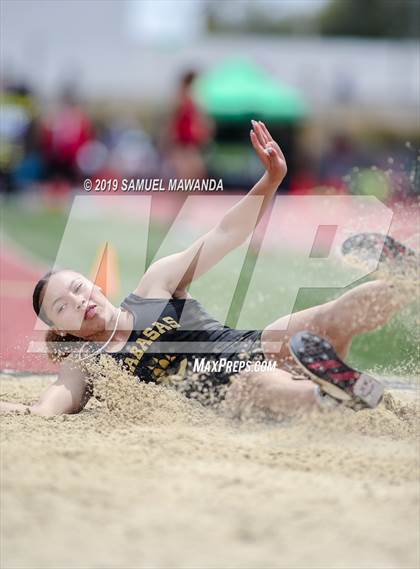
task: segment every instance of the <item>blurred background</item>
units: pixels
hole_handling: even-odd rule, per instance
[[[383,198],[400,191],[408,195],[416,190],[408,167],[420,138],[419,111],[420,89],[419,2],[408,0],[302,0],[298,2],[257,0],[241,1],[184,0],[24,1],[14,2],[2,1],[2,67],[1,192],[12,193],[60,181],[74,189],[84,175],[157,177],[164,176],[195,177],[199,175],[223,176],[225,188],[242,189],[255,182],[259,167],[248,144],[249,120],[255,118],[265,120],[281,143],[289,160],[290,173],[281,191],[304,192],[320,186],[358,193],[363,189],[343,178],[355,168],[376,167],[407,175],[407,179],[390,180],[392,187],[382,188]]]
[[[1,4],[1,56],[0,192],[3,212],[2,298],[10,319],[17,309],[27,315],[27,329],[33,327],[33,318],[26,304],[35,277],[55,259],[74,195],[82,193],[81,183],[84,178],[223,178],[224,189],[236,195],[249,190],[262,171],[249,143],[250,118],[264,120],[283,149],[290,168],[279,194],[375,195],[395,212],[391,233],[404,240],[420,231],[418,218],[420,121],[420,4],[415,0],[276,0],[75,0],[3,0]],[[382,332],[355,347],[354,356],[361,363],[402,361],[412,334],[397,331],[391,333],[395,347],[391,351],[382,349],[385,336]],[[183,196],[165,194],[156,198],[149,259],[163,237]],[[297,309],[327,299],[332,291],[322,290],[298,300]],[[13,343],[2,351],[10,367],[20,366]],[[373,358],[362,356],[362,346],[378,352]],[[273,251],[280,264],[291,252]],[[119,219],[122,228],[127,226],[127,219]]]

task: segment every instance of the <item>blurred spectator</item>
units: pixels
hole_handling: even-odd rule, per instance
[[[78,104],[72,90],[67,88],[62,96],[57,108],[50,112],[42,124],[42,147],[46,169],[46,179],[53,182],[54,191],[68,191],[78,180],[77,156],[79,151],[86,142],[91,139],[93,130],[91,122],[87,115]]]
[[[295,162],[295,173],[291,178],[289,190],[291,194],[309,195],[313,193],[318,186],[316,174],[316,162],[313,156],[309,153],[302,150],[296,153]]]
[[[112,170],[118,170],[122,176],[131,177],[152,178],[158,176],[160,167],[159,158],[158,154],[148,134],[139,126],[135,120],[127,121],[128,122],[115,120],[111,124],[107,131],[107,139],[110,152],[109,164]]]
[[[1,114],[0,129],[0,191],[9,194],[19,187],[40,179],[42,168],[41,158],[38,151],[37,128],[36,122],[38,105],[33,92],[23,83],[4,85],[0,97]]]
[[[192,88],[196,76],[192,71],[182,76],[174,110],[164,128],[163,160],[150,137],[142,128],[135,116],[96,116],[94,129],[92,120],[76,101],[72,91],[67,90],[58,102],[52,103],[43,117],[39,116],[40,104],[32,91],[21,80],[3,84],[0,96],[1,111],[0,132],[0,191],[8,195],[17,190],[31,188],[40,191],[42,179],[47,181],[44,197],[53,206],[65,204],[70,191],[79,187],[79,179],[83,177],[120,178],[200,178],[208,176],[202,154],[213,137],[213,125],[193,99]],[[372,194],[385,201],[413,199],[419,192],[419,160],[418,140],[402,142],[399,136],[382,131],[354,138],[343,128],[334,135],[323,133],[329,149],[315,153],[315,145],[307,145],[308,152],[291,145],[292,133],[287,125],[277,129],[273,124],[273,131],[281,144],[289,163],[289,174],[280,191],[304,194],[331,192],[335,193]],[[239,169],[244,160],[243,152],[237,152],[234,143],[237,139],[245,140],[248,149],[248,123],[232,122],[218,123],[217,138],[211,150],[219,147],[218,168],[223,167],[224,186],[229,188],[229,166],[239,162]],[[241,169],[246,173],[252,168],[252,156]],[[211,176],[214,165],[207,154],[207,163]],[[243,180],[233,188],[245,188],[250,184]],[[251,172],[251,182],[259,175]]]
[[[319,167],[319,183],[323,186],[329,187],[346,193],[348,189],[345,178],[351,171],[354,167],[358,167],[362,165],[363,160],[353,144],[352,140],[345,134],[336,134],[332,139],[330,148],[321,160]]]
[[[197,76],[195,71],[188,71],[182,77],[179,86],[175,110],[169,125],[169,147],[170,161],[178,178],[202,178],[206,176],[206,170],[202,154],[203,147],[211,141],[213,128],[211,121],[199,107],[193,97],[192,88]]]

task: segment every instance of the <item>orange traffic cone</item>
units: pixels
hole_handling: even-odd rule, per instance
[[[91,280],[98,286],[101,288],[105,296],[110,299],[118,294],[120,286],[120,282],[118,270],[118,266],[116,253],[113,247],[107,242],[99,251],[98,255],[93,267]]]

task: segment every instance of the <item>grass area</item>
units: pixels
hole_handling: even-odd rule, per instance
[[[3,205],[3,226],[7,234],[20,245],[33,254],[47,262],[48,264],[54,261],[57,251],[66,223],[66,215],[60,211],[34,210],[21,206],[18,202],[10,201]]]
[[[237,326],[242,307],[247,316],[245,325],[239,327],[263,328],[265,324],[291,311],[288,301],[296,283],[317,282],[316,265],[312,267],[313,274],[308,274],[308,269],[295,253],[281,251],[257,258],[251,251],[241,269],[239,283],[233,267],[241,267],[242,261],[239,252],[232,253],[208,274],[195,283],[191,291],[216,317],[224,319],[227,313],[227,324]],[[137,229],[135,221],[116,216],[108,218],[97,217],[77,219],[73,228],[71,242],[64,252],[65,266],[73,267],[89,276],[99,245],[91,238],[107,224],[112,225],[113,234],[124,237],[124,247],[118,247],[118,261],[121,283],[121,296],[112,300],[118,301],[136,286],[144,269],[146,253],[138,254],[143,247],[134,239],[126,239],[126,235],[134,235]],[[388,373],[401,373],[407,361],[417,362],[417,339],[413,333],[415,316],[412,308],[380,330],[360,336],[354,340],[349,359],[351,363],[364,369],[374,367]],[[20,245],[50,265],[54,264],[67,224],[67,212],[63,213],[25,207],[21,203],[12,201],[3,206],[4,231]],[[339,295],[344,289],[318,288],[300,288],[293,311],[300,310],[332,299]],[[143,227],[143,234],[147,236],[147,247],[149,251],[156,251],[166,232],[159,224],[154,224],[148,229]],[[173,251],[180,250],[190,242],[188,235],[178,235],[171,243]],[[345,275],[347,268],[340,266],[331,266],[335,276]],[[248,286],[254,271],[255,280],[260,286],[258,291]],[[225,301],[233,291],[232,285],[237,287],[227,311]]]

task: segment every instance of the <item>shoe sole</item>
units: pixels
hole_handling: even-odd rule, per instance
[[[373,408],[377,406],[383,397],[384,389],[381,383],[376,379],[349,366],[338,357],[331,344],[323,338],[309,332],[304,331],[294,335],[289,342],[289,350],[294,360],[310,379],[321,387],[322,391],[344,403],[350,403],[361,404],[365,407]],[[355,379],[337,379],[336,381],[341,383],[344,387],[340,387],[331,379],[326,379],[318,375],[301,360],[302,357],[313,359],[314,354],[308,354],[307,340],[312,340],[312,346],[328,346],[323,350],[319,348],[319,359],[324,354],[327,362],[336,362],[341,369],[341,373],[351,373],[357,376]],[[322,362],[325,358],[321,358],[319,367],[322,367]],[[318,362],[310,362],[317,366]]]

